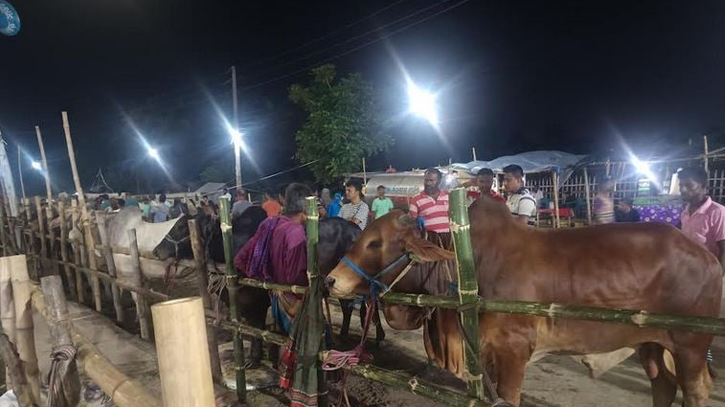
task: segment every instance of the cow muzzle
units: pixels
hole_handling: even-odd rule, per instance
[[[357,290],[362,288],[362,279],[353,272],[349,267],[342,263],[340,263],[333,269],[325,279],[324,284],[331,297],[342,298],[350,298],[354,297]]]

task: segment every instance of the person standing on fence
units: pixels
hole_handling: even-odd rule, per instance
[[[524,173],[522,168],[518,165],[513,164],[507,166],[503,169],[504,175],[504,186],[508,194],[509,194],[506,203],[511,213],[518,222],[527,225],[533,225],[537,214],[536,201],[529,191],[524,187]]]
[[[614,187],[613,183],[609,180],[605,180],[601,185],[592,203],[592,208],[594,223],[599,225],[613,223],[615,220],[615,209],[612,195]]]
[[[343,205],[338,215],[337,216],[357,224],[363,231],[368,224],[369,209],[368,205],[364,202],[362,192],[362,186],[359,181],[351,180],[346,183],[346,195],[350,202]]]
[[[444,248],[449,249],[451,240],[450,238],[449,199],[449,195],[447,191],[439,189],[442,179],[442,174],[438,169],[431,167],[426,170],[424,174],[424,188],[422,192],[414,196],[411,201],[409,207],[409,215],[418,222],[419,226],[426,231],[428,240]]]

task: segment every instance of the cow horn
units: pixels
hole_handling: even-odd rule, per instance
[[[410,227],[415,226],[415,219],[414,219],[408,214],[403,214],[405,215],[401,215],[398,219],[398,224],[403,227]]]

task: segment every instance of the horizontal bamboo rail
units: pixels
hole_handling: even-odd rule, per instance
[[[403,374],[394,372],[371,365],[357,365],[350,368],[352,372],[362,377],[387,385],[402,389],[444,404],[448,406],[461,407],[489,407],[492,405],[481,400],[469,398],[463,394],[434,385]],[[220,321],[220,327],[234,333],[240,333],[260,338],[266,342],[284,346],[289,339],[283,335],[252,327],[248,325],[226,321]],[[207,315],[207,320],[214,321],[214,316]],[[324,352],[320,357],[325,357]]]
[[[725,336],[725,319],[721,318],[674,315],[623,309],[613,309],[567,305],[552,303],[544,304],[535,302],[500,300],[486,300],[478,297],[479,312],[489,312],[525,315],[540,317],[581,320],[608,323],[615,323],[672,330],[674,329],[705,333],[721,336]],[[426,306],[453,309],[457,309],[460,305],[457,297],[442,297],[420,294],[391,293],[386,294],[382,301],[388,303],[422,307]],[[272,288],[279,291],[292,292],[304,295],[305,287],[265,283],[245,278],[240,280],[241,285],[251,286],[263,288]]]

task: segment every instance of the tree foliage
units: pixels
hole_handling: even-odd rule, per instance
[[[295,84],[290,87],[289,96],[291,101],[302,108],[308,115],[306,122],[296,134],[297,148],[296,157],[303,162],[319,161],[311,165],[311,169],[318,182],[329,184],[346,172],[360,171],[362,164],[362,158],[371,156],[387,149],[392,142],[392,138],[383,131],[382,121],[377,110],[373,87],[358,74],[351,74],[338,79],[334,65],[325,65],[312,70],[310,83],[306,85]]]

